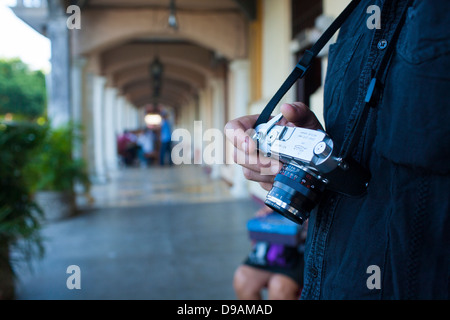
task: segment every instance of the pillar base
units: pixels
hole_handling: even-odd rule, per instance
[[[107,176],[102,174],[103,175],[92,175],[90,178],[91,183],[95,185],[100,185],[105,184],[109,181],[108,180]]]

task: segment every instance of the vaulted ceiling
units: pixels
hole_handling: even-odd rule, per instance
[[[164,67],[161,92],[158,97],[158,101],[174,107],[180,107],[198,94],[209,78],[224,77],[226,63],[234,59],[246,58],[247,54],[247,25],[254,15],[255,0],[177,0],[172,3],[179,27],[175,29],[170,27],[168,21],[172,0],[78,0],[70,3],[79,5],[82,11],[82,29],[74,33],[73,48],[74,56],[85,56],[96,61],[97,72],[108,78],[108,85],[115,87],[135,105],[141,107],[155,101],[151,75],[149,69],[152,62],[158,58]]]

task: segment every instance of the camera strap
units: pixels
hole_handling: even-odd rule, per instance
[[[309,51],[307,50],[297,64],[294,69],[266,106],[258,118],[253,128],[255,128],[259,125],[268,121],[274,109],[283,97],[297,80],[303,78],[309,69],[314,59],[331,39],[333,36],[348,18],[362,0],[352,0],[348,6],[344,10],[333,22],[327,30],[322,35]]]
[[[339,157],[343,159],[349,159],[354,149],[361,137],[369,115],[370,109],[376,107],[377,103],[381,97],[382,91],[387,74],[401,29],[405,21],[406,13],[412,2],[411,0],[406,0],[404,6],[400,15],[398,15],[398,20],[394,22],[396,24],[391,37],[388,41],[388,46],[384,49],[385,51],[377,68],[372,70],[372,78],[368,87],[363,104],[363,106],[359,113],[359,115],[351,125],[345,136],[346,136],[340,151]]]

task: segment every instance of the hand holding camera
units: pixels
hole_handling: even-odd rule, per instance
[[[235,159],[240,158],[252,158],[255,160],[242,163],[238,162],[243,168],[243,173],[247,179],[258,182],[265,190],[269,191],[272,187],[275,178],[283,164],[274,160],[270,161],[261,156],[258,160],[257,153],[257,147],[256,142],[251,138],[254,138],[246,133],[253,127],[259,115],[251,115],[235,119],[226,124],[225,132],[233,132],[232,136],[227,134],[227,138],[233,143]],[[320,123],[314,114],[307,106],[299,102],[291,104],[285,104],[281,106],[281,110],[283,117],[278,124],[291,127],[301,127],[311,129],[323,129]],[[273,174],[266,174],[270,170]],[[271,164],[271,169],[267,169]]]
[[[310,213],[320,202],[326,189],[334,191],[348,196],[360,196],[367,190],[370,174],[358,164],[350,159],[343,159],[339,157],[332,140],[323,129],[316,117],[303,103],[284,104],[281,109],[282,113],[272,118],[269,122],[258,125],[252,138],[245,133],[254,126],[255,116],[247,116],[232,121],[226,125],[226,132],[234,131],[235,136],[228,138],[234,143],[236,155],[244,153],[247,159],[253,158],[257,160],[240,163],[244,168],[244,174],[247,179],[259,182],[265,190],[270,190],[265,201],[266,205],[296,223],[301,224],[309,218]],[[258,157],[257,150],[265,156],[270,157],[271,161],[262,161]],[[267,174],[269,163],[271,174]]]

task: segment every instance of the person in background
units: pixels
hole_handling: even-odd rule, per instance
[[[149,165],[153,158],[155,146],[154,147],[155,141],[154,142],[155,136],[152,130],[148,128],[145,128],[138,136],[137,140],[137,144],[139,147],[138,155],[139,157],[141,167],[145,168]]]
[[[136,141],[137,139],[136,135],[128,130],[125,130],[123,134],[118,137],[117,145],[118,143],[118,152],[124,164],[128,167],[132,166],[136,157],[137,151]]]
[[[172,131],[171,124],[169,120],[169,116],[167,112],[163,111],[161,114],[162,120],[161,125],[160,140],[161,144],[160,151],[160,166],[164,166],[166,162],[166,157],[168,157],[168,163],[171,167],[172,163],[173,165],[171,157],[172,145],[171,137]]]
[[[300,245],[294,246],[258,241],[254,241],[251,252],[246,259],[243,264],[238,267],[234,274],[233,285],[236,295],[239,300],[262,300],[262,290],[267,288],[267,298],[270,300],[298,300],[303,284],[303,270],[304,266],[303,255],[303,244],[306,237],[306,233],[307,227],[305,222],[300,234]],[[273,213],[272,208],[264,207],[256,213],[256,216],[265,216]]]

